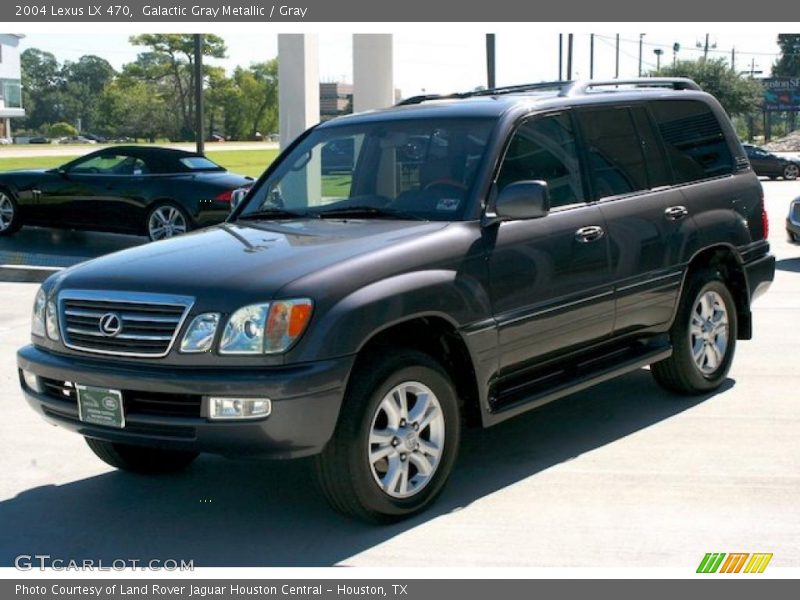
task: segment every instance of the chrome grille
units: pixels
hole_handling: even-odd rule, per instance
[[[62,291],[59,295],[61,332],[65,345],[70,348],[93,353],[143,357],[163,357],[169,352],[184,320],[194,302],[190,297],[137,293],[74,291]]]

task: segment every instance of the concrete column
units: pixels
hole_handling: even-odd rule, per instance
[[[319,122],[320,117],[319,102],[319,60],[317,35],[312,34],[278,34],[278,61],[280,147],[284,148],[307,128]]]
[[[389,34],[353,34],[353,81],[354,85],[353,108],[355,112],[387,107],[395,103],[393,75],[393,36]]]

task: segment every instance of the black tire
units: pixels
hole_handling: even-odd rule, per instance
[[[658,384],[670,391],[684,395],[694,395],[706,393],[718,388],[727,376],[734,356],[737,336],[737,315],[735,302],[722,276],[716,270],[702,270],[690,275],[681,298],[677,314],[669,333],[673,349],[672,357],[651,365],[651,371]],[[697,322],[703,322],[702,331],[714,340],[710,341],[692,333],[690,327],[701,298],[708,294],[719,301],[714,304],[713,315],[719,315],[723,306],[727,319],[727,330],[725,336],[725,345],[721,360],[713,351],[717,341],[722,341],[712,329],[706,333],[706,327],[711,328],[711,321],[705,321],[697,313]],[[707,364],[700,366],[693,355],[693,346],[704,354],[697,359]],[[708,360],[708,352],[715,356],[714,364]]]
[[[800,166],[794,163],[790,163],[785,166],[782,174],[784,179],[791,181],[797,179],[798,175],[800,175]]]
[[[144,225],[145,235],[152,241],[156,241],[189,232],[193,229],[193,224],[185,209],[173,202],[167,201],[161,201],[154,204],[147,213]],[[165,235],[161,237],[155,236],[153,230],[151,230],[151,223],[156,213],[163,214],[163,213],[174,214],[183,224],[183,229],[179,231],[171,228]]]
[[[10,236],[16,233],[22,226],[17,200],[14,194],[7,190],[0,188],[0,236]],[[9,209],[11,212],[10,217],[9,215]]]
[[[102,460],[111,466],[123,470],[143,474],[160,474],[173,473],[184,469],[190,465],[198,455],[198,453],[169,450],[109,442],[86,437],[85,440],[90,449]]]
[[[449,376],[439,363],[426,354],[411,349],[400,349],[390,354],[386,352],[358,368],[353,374],[334,435],[324,450],[315,460],[318,479],[324,494],[332,507],[343,514],[376,523],[391,523],[422,511],[438,496],[449,476],[456,458],[460,441],[461,419],[458,398]],[[381,415],[381,404],[397,386],[422,384],[430,390],[440,409],[443,421],[437,421],[439,432],[444,431],[438,462],[424,484],[408,497],[395,497],[389,493],[378,479],[377,468],[370,461],[370,434]],[[399,447],[386,449],[394,454],[391,460],[405,462],[406,481],[412,481],[422,473],[415,466],[421,455],[417,454],[410,461],[407,446],[409,437],[404,437]],[[419,440],[433,440],[433,426],[419,430]],[[413,397],[407,414],[411,420],[417,402]],[[385,478],[389,478],[390,458],[386,458]]]

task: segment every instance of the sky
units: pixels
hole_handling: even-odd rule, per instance
[[[401,27],[394,35],[394,84],[405,97],[421,93],[442,93],[467,90],[486,84],[485,35],[479,30],[454,24],[411,28]],[[497,86],[558,79],[558,31],[564,32],[563,74],[566,78],[567,32],[578,31],[574,35],[573,78],[589,78],[590,35],[585,27],[573,28],[531,23],[528,27],[496,27]],[[702,56],[706,33],[704,24],[681,24],[678,35],[673,35],[675,29],[658,24],[648,28],[643,26],[636,32],[620,31],[620,77],[637,76],[640,32],[644,31],[642,50],[643,71],[655,69],[657,58],[653,51],[658,48],[663,49],[662,64],[673,61],[673,43],[680,43],[679,60]],[[21,49],[33,47],[52,52],[60,62],[77,59],[84,54],[93,54],[103,57],[118,69],[125,63],[133,61],[144,48],[131,46],[128,37],[141,31],[131,31],[100,33],[77,32],[71,33],[36,32],[26,33],[21,43]],[[731,59],[731,49],[736,49],[736,70],[749,72],[753,68],[767,76],[778,55],[776,37],[780,29],[759,24],[759,33],[717,25],[718,34],[709,33],[710,56]],[[271,31],[259,32],[251,26],[242,31],[224,27],[217,32],[226,41],[227,59],[208,61],[223,66],[228,70],[275,57],[277,53],[277,34]],[[324,31],[318,34],[320,53],[320,80],[352,82],[352,37],[350,33]],[[612,78],[615,73],[615,38],[617,31],[595,32],[595,78]],[[615,25],[604,22],[604,28]]]

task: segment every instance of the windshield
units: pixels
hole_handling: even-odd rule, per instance
[[[421,119],[375,122],[325,128],[314,131],[288,155],[266,181],[255,190],[239,216],[276,215],[346,216],[350,214],[371,218],[388,217],[451,221],[463,218],[466,202],[484,153],[494,119]]]

